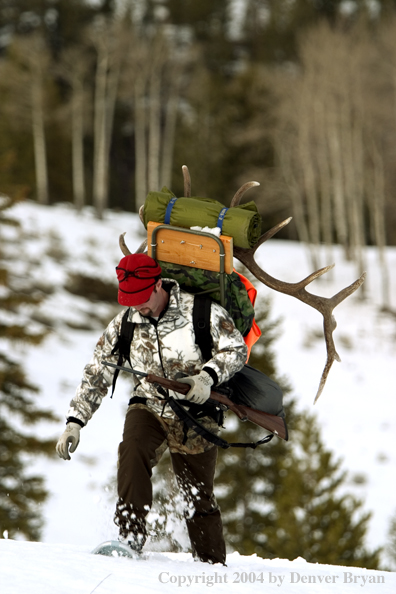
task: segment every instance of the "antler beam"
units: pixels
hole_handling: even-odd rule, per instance
[[[334,360],[341,361],[336,349],[333,338],[333,332],[337,325],[333,313],[334,308],[359,288],[365,280],[366,272],[359,279],[330,298],[318,296],[307,291],[305,287],[334,267],[334,264],[320,269],[297,283],[290,283],[278,280],[267,273],[255,262],[254,255],[257,249],[266,241],[272,237],[282,228],[290,222],[291,217],[275,226],[264,234],[253,248],[249,249],[234,247],[234,256],[261,282],[270,288],[277,291],[294,297],[319,311],[323,315],[324,334],[327,352],[327,360],[322,375],[314,403],[317,401],[323,390],[325,383]]]

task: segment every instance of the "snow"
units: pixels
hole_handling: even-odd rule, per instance
[[[140,587],[142,591],[165,592],[184,587],[192,591],[212,586],[209,582],[189,585],[171,581],[171,576],[224,576],[224,582],[212,585],[218,591],[283,587],[281,591],[360,592],[362,587],[371,592],[394,592],[394,574],[308,564],[303,560],[267,560],[230,554],[227,569],[194,563],[188,553],[168,554],[151,549],[146,563],[87,555],[100,542],[116,538],[117,534],[112,518],[115,500],[114,479],[118,448],[128,396],[128,379],[120,377],[114,399],[106,398],[101,408],[82,433],[80,445],[70,462],[38,459],[33,461],[31,470],[42,473],[52,496],[42,509],[45,522],[41,544],[0,540],[0,593],[19,592],[120,592]],[[380,277],[375,248],[367,248],[367,296],[364,301],[354,295],[338,306],[334,313],[338,324],[334,340],[343,363],[334,363],[322,395],[314,407],[313,402],[326,357],[323,338],[317,338],[322,329],[321,314],[301,302],[263,287],[257,296],[271,295],[273,317],[282,317],[280,337],[275,346],[278,368],[289,380],[300,407],[316,413],[325,443],[343,462],[343,468],[349,472],[348,490],[364,500],[364,510],[372,512],[366,544],[369,549],[385,545],[391,516],[396,512],[394,496],[396,457],[395,373],[396,317],[380,311]],[[109,211],[101,222],[88,207],[78,214],[67,203],[45,208],[29,201],[14,206],[11,213],[22,225],[21,229],[1,227],[10,242],[10,261],[14,270],[32,278],[53,291],[36,311],[36,319],[52,323],[52,329],[40,347],[16,347],[25,364],[29,379],[40,387],[39,405],[60,415],[59,423],[40,425],[41,437],[58,437],[64,429],[64,418],[85,364],[89,359],[97,339],[118,308],[116,304],[90,303],[62,289],[67,274],[79,272],[109,281],[115,280],[114,268],[121,257],[117,237],[126,230],[126,243],[133,252],[144,239],[143,228],[137,216],[129,213]],[[265,270],[277,278],[291,282],[302,279],[312,271],[304,247],[294,242],[271,240],[259,249],[256,259]],[[337,263],[329,281],[315,281],[308,290],[328,297],[358,278],[354,267],[344,261],[340,250],[334,248],[331,262],[323,252],[321,265]],[[396,311],[396,248],[387,248],[387,257],[391,273],[391,307]],[[385,576],[385,584],[344,581],[344,573],[350,571],[357,576]],[[263,574],[264,582],[238,584],[233,580],[237,572]],[[335,583],[320,582],[307,584],[301,577],[310,576],[337,576]],[[269,583],[269,575],[283,576],[283,583]],[[187,541],[183,526],[177,525],[181,541]],[[165,571],[168,582],[160,581],[158,575]],[[300,581],[291,582],[293,574],[301,575]],[[83,329],[88,321],[91,329]],[[390,561],[383,555],[384,564]]]
[[[134,560],[123,558],[112,558],[89,554],[87,547],[75,545],[58,545],[42,543],[31,543],[0,540],[0,573],[2,594],[96,594],[165,593],[185,591],[198,593],[210,588],[217,593],[241,592],[248,591],[252,594],[265,591],[298,594],[307,592],[325,594],[355,594],[367,591],[371,594],[394,594],[396,586],[396,574],[371,570],[307,563],[302,557],[292,561],[277,559],[270,561],[253,556],[245,557],[233,552],[227,559],[227,567],[194,562],[188,553],[148,553],[146,560]]]

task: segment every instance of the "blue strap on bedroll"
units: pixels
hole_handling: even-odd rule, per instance
[[[178,198],[175,195],[169,202],[166,208],[164,220],[164,224],[168,224],[169,226],[171,219],[171,215],[173,207]],[[221,233],[223,225],[225,216],[229,208],[225,207],[223,208],[222,208],[220,212],[217,220],[216,227],[219,227]]]
[[[170,201],[167,206],[164,219],[164,223],[169,225],[170,224],[171,214],[173,207],[178,198],[175,195]]]
[[[220,232],[222,232],[222,229],[224,221],[225,216],[229,208],[225,207],[220,211],[216,225],[216,227],[218,227],[220,228]]]

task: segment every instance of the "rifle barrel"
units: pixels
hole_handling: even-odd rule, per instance
[[[243,421],[247,420],[275,434],[282,439],[288,441],[288,433],[286,424],[283,418],[266,412],[251,408],[245,405],[233,403],[226,395],[211,390],[210,400],[222,404],[226,406]],[[189,391],[190,386],[175,380],[171,380],[152,374],[147,374],[147,380],[151,383],[157,383],[168,389],[181,393],[185,395]]]
[[[236,404],[223,394],[219,393],[215,391],[211,391],[210,400],[213,403],[217,402],[226,406],[243,421],[247,420],[275,434],[283,440],[288,440],[288,432],[285,420],[281,417],[240,404]],[[156,375],[135,370],[134,369],[113,364],[103,360],[102,363],[107,366],[140,376],[144,377],[151,383],[157,383],[167,389],[186,395],[190,389],[189,385],[175,380],[171,380]]]

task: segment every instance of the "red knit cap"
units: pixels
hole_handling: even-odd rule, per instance
[[[123,257],[116,268],[117,277],[119,282],[118,302],[122,305],[129,306],[139,305],[148,301],[153,291],[155,285],[161,274],[161,268],[155,260],[146,254],[133,254]]]

